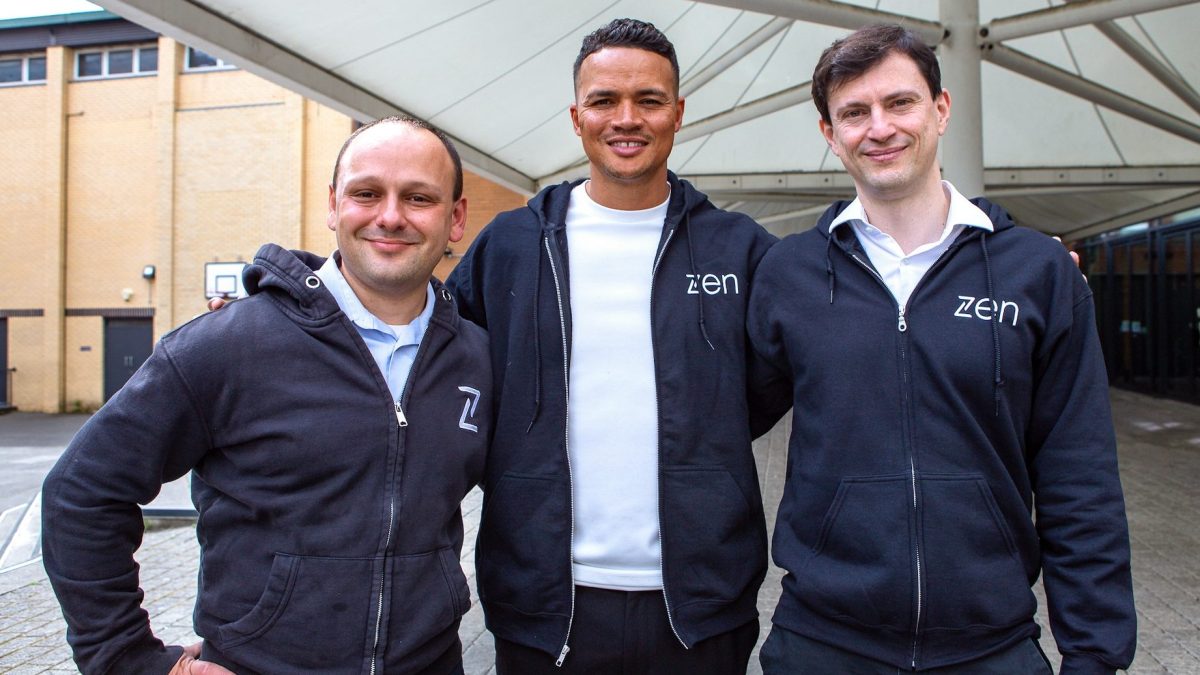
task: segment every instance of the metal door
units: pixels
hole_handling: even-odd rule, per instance
[[[105,319],[104,336],[104,400],[106,401],[115,394],[150,355],[152,350],[153,323],[151,319]]]
[[[1166,235],[1159,239],[1158,299],[1159,336],[1156,342],[1157,387],[1155,392],[1182,399],[1192,398],[1197,394],[1195,381],[1197,334],[1197,306],[1195,264],[1193,255],[1195,231],[1185,231]]]

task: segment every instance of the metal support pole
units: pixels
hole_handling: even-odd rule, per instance
[[[1072,27],[1091,24],[1137,14],[1150,12],[1191,3],[1196,0],[1082,0],[1066,5],[1060,5],[1018,15],[996,19],[981,29],[980,35],[989,44]]]
[[[1200,95],[1177,73],[1153,54],[1113,21],[1106,21],[1095,24],[1096,28],[1195,111],[1200,112]]]
[[[949,36],[939,45],[943,87],[951,94],[951,120],[941,147],[943,174],[966,197],[982,196],[984,192],[983,136],[981,90],[981,57],[977,38],[979,27],[978,0],[939,0],[939,17]]]
[[[747,56],[759,47],[784,30],[794,22],[790,19],[777,17],[772,19],[703,69],[690,77],[680,85],[679,96],[684,97],[689,96],[704,85]]]
[[[1115,111],[1196,143],[1200,143],[1200,126],[1148,105],[1142,102],[1018,51],[999,45],[987,47],[985,55],[989,62]]]

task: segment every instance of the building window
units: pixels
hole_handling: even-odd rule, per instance
[[[45,82],[46,77],[46,60],[44,55],[5,55],[0,57],[0,86]]]
[[[222,59],[215,57],[195,48],[188,47],[186,56],[185,67],[185,71],[200,71],[230,69],[236,68],[236,66],[227,62]]]
[[[75,74],[77,79],[85,79],[134,76],[157,72],[157,46],[145,46],[124,46],[92,51],[81,51],[76,54],[76,69]]]
[[[158,47],[146,47],[138,50],[138,68],[139,72],[156,72],[158,68]]]

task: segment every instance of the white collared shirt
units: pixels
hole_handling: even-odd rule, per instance
[[[892,293],[900,308],[905,308],[914,289],[923,277],[966,227],[975,227],[991,232],[995,229],[987,214],[961,195],[950,182],[943,180],[942,185],[950,201],[946,222],[940,237],[935,241],[923,244],[906,255],[893,237],[870,224],[861,201],[857,198],[833,220],[829,227],[830,234],[838,226],[849,223],[870,260]]]
[[[432,315],[436,300],[431,283],[426,285],[427,292],[425,306],[421,313],[406,325],[389,325],[367,310],[348,283],[335,260],[338,256],[336,250],[316,273],[333,296],[340,308],[355,326],[384,377],[394,401],[399,402],[422,339]]]

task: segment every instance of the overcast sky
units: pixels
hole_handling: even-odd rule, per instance
[[[0,19],[7,19],[14,18],[100,10],[102,8],[84,0],[0,0]]]

